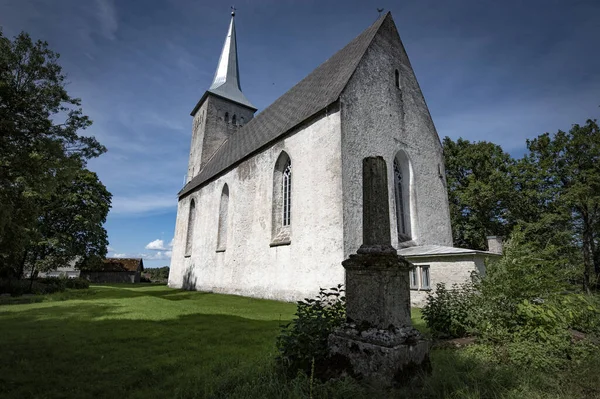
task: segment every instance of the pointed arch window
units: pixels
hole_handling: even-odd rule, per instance
[[[397,68],[395,71],[395,84],[397,88],[400,88],[400,76],[399,71]]]
[[[225,112],[224,117],[224,121],[227,123],[229,123],[229,113],[227,112]]]
[[[227,243],[228,217],[229,191],[228,186],[229,185],[225,184],[222,190],[219,209],[218,237],[217,238],[217,252],[221,252],[225,251]]]
[[[286,245],[291,243],[291,225],[292,219],[291,215],[292,205],[292,194],[293,190],[292,179],[292,165],[291,160],[286,152],[282,152],[276,161],[273,176],[272,219],[272,239],[271,246]]]
[[[188,220],[186,240],[185,255],[187,257],[191,256],[192,252],[194,235],[194,230],[196,213],[195,208],[195,203],[194,199],[191,199],[189,209]]]
[[[283,174],[283,180],[282,184],[283,194],[283,226],[289,226],[291,223],[291,183],[292,175],[291,166],[291,162],[288,158],[288,161],[285,167]]]
[[[235,114],[232,117],[232,121],[231,121],[233,125],[236,125],[237,123],[237,118]]]
[[[410,186],[411,170],[409,160],[404,151],[400,151],[394,159],[393,164],[394,186],[396,224],[397,228],[398,242],[408,241],[412,239],[411,224],[411,211],[410,207],[411,203],[411,184]]]

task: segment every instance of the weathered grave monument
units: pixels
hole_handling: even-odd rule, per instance
[[[363,243],[357,252],[341,263],[346,271],[346,301],[347,323],[330,336],[328,341],[332,356],[348,361],[341,362],[350,366],[352,370],[346,370],[351,374],[377,384],[389,386],[399,384],[411,378],[417,371],[430,369],[429,352],[429,343],[412,325],[410,317],[410,297],[409,274],[411,264],[399,255],[391,243],[386,162],[382,157],[369,157],[363,159]]]

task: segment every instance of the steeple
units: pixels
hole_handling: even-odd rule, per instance
[[[237,49],[235,25],[235,10],[232,6],[231,20],[226,38],[212,84],[207,92],[209,92],[251,108],[256,109],[245,96],[241,90],[239,79],[239,72],[237,56]]]

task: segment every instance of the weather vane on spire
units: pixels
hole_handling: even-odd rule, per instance
[[[377,8],[377,12],[378,12],[380,18],[382,12],[384,11],[384,8]]]
[[[236,15],[235,14],[236,8],[233,6],[231,6],[231,13],[232,17]]]

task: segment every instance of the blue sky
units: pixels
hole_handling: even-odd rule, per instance
[[[517,157],[524,153],[525,140],[547,131],[555,131],[600,115],[600,35],[597,30],[600,2],[571,0],[484,1],[460,0],[380,1],[238,0],[236,22],[242,88],[249,100],[262,110],[377,19],[377,7],[391,11],[433,117],[439,135],[495,142]],[[24,29],[35,39],[47,40],[51,48],[61,54],[60,61],[69,77],[69,94],[82,98],[84,111],[95,123],[85,134],[93,135],[109,149],[107,153],[89,164],[113,194],[113,207],[106,222],[110,243],[109,255],[144,256],[147,268],[168,265],[176,215],[176,194],[184,183],[191,137],[191,111],[212,80],[229,21],[229,2],[196,0],[4,0],[0,2],[0,23],[6,36],[12,37]]]

